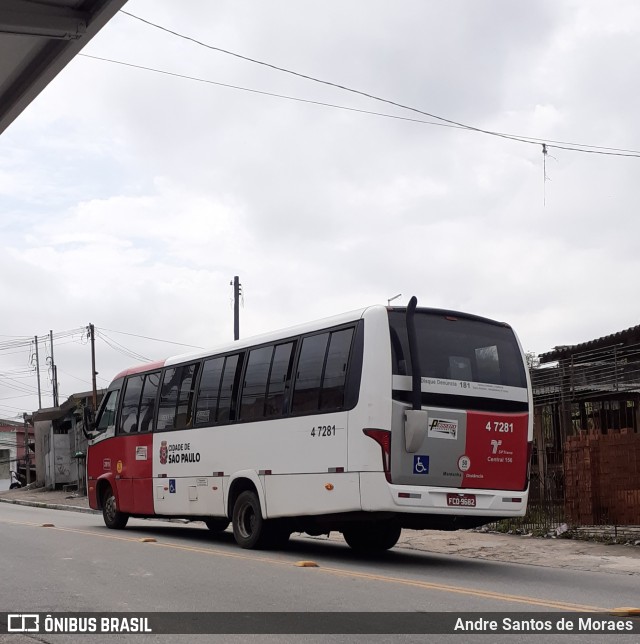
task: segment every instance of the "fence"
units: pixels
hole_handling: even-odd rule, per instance
[[[503,520],[489,524],[488,529],[521,534],[527,534],[532,533],[538,535],[550,533],[565,523],[565,513],[563,489],[564,485],[564,475],[562,469],[550,470],[543,478],[537,470],[533,469],[531,473],[529,501],[526,515],[521,518]]]
[[[488,525],[490,529],[520,533],[528,533],[554,535],[561,534],[568,528],[573,535],[584,535],[618,539],[640,539],[640,434],[624,430],[604,434],[583,432],[578,436],[569,437],[564,446],[564,464],[548,469],[543,477],[535,463],[532,469],[528,510],[523,518],[506,520]]]

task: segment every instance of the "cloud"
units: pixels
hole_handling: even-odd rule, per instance
[[[241,335],[257,333],[376,303],[403,292],[402,303],[415,293],[421,304],[466,310],[513,323],[527,349],[542,352],[558,344],[580,342],[637,324],[638,309],[627,282],[637,271],[637,160],[578,154],[549,147],[544,175],[542,148],[470,132],[291,102],[77,57],[3,135],[0,145],[0,269],[6,333],[27,336],[95,324],[99,327],[198,345],[215,345],[232,337],[231,278],[239,274],[244,289]],[[640,93],[634,83],[640,49],[636,2],[621,2],[612,10],[596,2],[481,3],[405,1],[401,7],[380,1],[305,3],[191,2],[189,13],[170,1],[130,0],[126,10],[217,46],[391,99],[449,119],[496,131],[640,150],[637,116]],[[208,50],[119,14],[87,47],[86,53],[235,85],[409,117],[431,118]],[[59,353],[65,391],[75,389],[88,371],[82,338],[69,338]],[[133,351],[153,358],[180,352],[182,348],[103,331]],[[133,360],[99,339],[99,371],[106,380]],[[7,357],[0,371],[28,364],[29,351]]]

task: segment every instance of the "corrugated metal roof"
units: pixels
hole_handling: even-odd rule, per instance
[[[0,0],[0,134],[4,131],[126,2],[125,0],[16,0]]]
[[[640,324],[621,331],[575,345],[569,345],[559,346],[539,356],[541,363],[546,363],[569,357],[578,353],[620,345],[634,343],[640,343]]]

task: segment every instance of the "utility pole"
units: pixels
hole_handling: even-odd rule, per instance
[[[232,283],[234,288],[234,340],[238,341],[239,337],[239,302],[241,290],[241,286],[238,276],[234,276],[234,279]]]
[[[52,330],[50,330],[49,337],[50,341],[51,361],[52,375],[53,397],[53,403],[54,407],[59,406],[58,391],[57,374],[57,370],[54,359],[53,340],[53,335]]]
[[[91,322],[89,325],[89,334],[91,346],[92,391],[93,391],[92,400],[94,413],[97,409],[97,385],[96,380],[97,372],[95,366],[95,330],[94,326]]]
[[[39,363],[38,338],[37,334],[34,338],[35,346],[36,367],[37,375],[37,385],[38,393],[39,409],[42,409],[41,390]]]
[[[24,449],[26,477],[26,483],[28,486],[31,482],[30,462],[29,441],[29,437],[27,417],[26,411],[24,414],[23,412],[24,430]]]

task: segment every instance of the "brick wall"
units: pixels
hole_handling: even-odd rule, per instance
[[[578,436],[568,438],[565,444],[564,466],[565,470],[565,512],[567,520],[573,525],[640,525],[640,434],[627,429],[623,429],[605,435],[593,433],[582,433]]]

